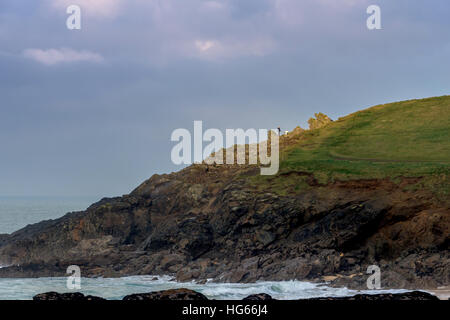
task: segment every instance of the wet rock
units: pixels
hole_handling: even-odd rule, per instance
[[[72,293],[62,293],[52,292],[48,292],[46,293],[42,293],[34,296],[33,299],[35,301],[102,301],[106,299],[100,297],[88,295],[86,296],[83,294],[78,292]]]
[[[274,300],[271,296],[265,293],[261,293],[257,294],[253,294],[248,296],[244,298],[243,299],[243,300],[250,301],[255,301],[270,300]]]
[[[192,290],[182,288],[180,289],[176,289],[160,291],[147,293],[133,294],[125,296],[122,300],[129,301],[135,301],[158,300],[208,300],[207,297],[202,294]]]
[[[440,298],[426,292],[418,291],[413,291],[402,293],[370,294],[359,294],[354,296],[338,297],[325,297],[305,299],[301,299],[299,300],[316,301],[377,301],[381,300],[392,301],[406,300],[423,301],[436,301]],[[200,293],[192,290],[182,288],[180,289],[175,289],[159,291],[147,293],[134,294],[128,295],[123,298],[124,301],[139,301],[162,300],[208,300],[207,297]],[[34,296],[32,300],[39,301],[99,301],[106,300],[102,298],[88,295],[88,296],[78,292],[72,293],[66,293],[48,292]],[[259,293],[247,296],[242,300],[249,301],[263,301],[274,300],[271,296],[265,293]]]
[[[425,292],[419,291],[413,291],[411,292],[402,293],[396,294],[391,293],[383,294],[359,294],[354,296],[346,297],[329,297],[317,298],[305,299],[308,300],[334,300],[338,301],[342,300],[361,301],[370,301],[387,300],[391,301],[406,300],[439,300],[439,298],[431,294]]]

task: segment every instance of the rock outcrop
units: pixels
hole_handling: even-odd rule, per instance
[[[250,282],[260,280],[288,280],[329,281],[335,285],[344,285],[354,288],[366,288],[367,266],[374,264],[382,269],[382,287],[415,288],[432,288],[450,283],[448,240],[450,232],[450,212],[448,208],[435,206],[426,194],[403,191],[387,180],[373,180],[338,182],[327,185],[319,185],[311,175],[308,179],[309,189],[280,195],[271,189],[263,190],[251,183],[251,178],[260,171],[256,167],[194,165],[179,172],[168,175],[155,175],[127,196],[104,199],[82,212],[71,213],[59,219],[31,225],[8,236],[0,247],[0,264],[13,266],[0,269],[0,277],[64,276],[68,265],[80,265],[83,276],[101,276],[110,277],[130,275],[167,274],[174,275],[180,282],[211,278],[217,281],[234,282]]]
[[[0,246],[1,246],[7,242],[9,238],[9,235],[7,234],[0,234]]]
[[[88,295],[86,296],[83,294],[78,292],[72,293],[65,293],[49,292],[45,292],[47,293],[42,293],[35,296],[33,298],[34,301],[104,301],[105,299],[100,297]]]
[[[308,121],[310,131],[311,130],[320,128],[333,121],[325,114],[318,112],[320,113],[315,113],[315,118],[310,118]]]
[[[274,300],[271,296],[265,293],[260,293],[258,294],[253,294],[246,297],[242,300],[249,301],[261,301]]]
[[[260,171],[257,166],[196,164],[172,174],[154,175],[129,194],[121,197],[103,199],[81,212],[70,213],[61,218],[30,225],[10,235],[0,235],[0,265],[11,267],[0,268],[0,277],[64,276],[69,265],[80,265],[82,276],[171,275],[182,281],[211,279],[224,282],[251,282],[259,280],[287,280],[326,281],[333,285],[354,288],[366,288],[367,266],[376,265],[381,269],[381,288],[434,288],[450,284],[450,255],[449,251],[450,209],[448,203],[437,202],[432,193],[414,188],[420,178],[397,177],[395,182],[388,178],[374,179],[333,180],[327,183],[321,182],[311,173],[300,171],[282,171],[276,176],[258,180]],[[299,130],[280,137],[280,148],[290,148],[303,138],[303,130]],[[330,119],[319,114],[316,120],[322,124]]]
[[[306,300],[313,301],[324,301],[322,300],[331,301],[378,301],[382,300],[395,301],[411,301],[409,300],[418,301],[438,301],[439,298],[431,294],[425,292],[417,291],[408,292],[395,294],[390,293],[388,294],[359,294],[354,296],[342,297],[334,297],[312,298]]]
[[[159,291],[147,293],[133,294],[125,296],[122,300],[129,301],[135,301],[158,300],[208,300],[208,298],[202,294],[192,290],[182,288],[178,289],[175,289]]]

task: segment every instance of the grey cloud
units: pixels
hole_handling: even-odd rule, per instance
[[[450,67],[448,63],[450,23],[446,14],[447,1],[377,1],[382,8],[383,30],[371,32],[365,26],[365,1],[347,2],[347,6],[336,6],[337,1],[297,1],[293,0],[253,1],[122,1],[113,16],[83,15],[82,31],[68,31],[65,26],[66,13],[44,1],[5,0],[0,3],[0,143],[2,154],[0,161],[0,195],[115,195],[127,192],[155,172],[166,172],[178,169],[170,161],[170,133],[177,128],[192,128],[192,120],[203,120],[206,128],[271,128],[279,126],[288,130],[299,124],[305,126],[308,118],[315,112],[324,112],[335,118],[374,104],[411,98],[448,94]],[[80,52],[86,51],[103,56],[103,63],[61,63],[50,67],[23,57],[23,51],[32,48],[44,50],[65,48]],[[204,45],[209,41],[216,44],[202,52],[196,44],[198,40]]]

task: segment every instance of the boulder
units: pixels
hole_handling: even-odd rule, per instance
[[[88,295],[86,296],[83,294],[79,292],[69,293],[47,292],[46,293],[42,293],[34,296],[33,299],[35,301],[104,301],[105,299],[100,297]]]
[[[330,297],[312,298],[306,300],[334,300],[339,301],[343,300],[354,301],[372,301],[387,300],[391,301],[408,300],[439,300],[439,298],[433,295],[426,292],[418,291],[414,291],[410,292],[394,294],[392,293],[380,294],[359,294],[354,296],[344,297]]]
[[[260,293],[256,294],[253,294],[248,296],[244,298],[243,299],[243,300],[248,301],[261,301],[270,300],[274,300],[271,296],[265,293]]]
[[[134,294],[128,295],[123,298],[124,301],[135,301],[158,300],[208,300],[208,298],[202,294],[192,290],[182,288],[180,289],[175,289],[145,293]]]

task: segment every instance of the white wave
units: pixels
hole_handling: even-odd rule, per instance
[[[188,288],[202,293],[211,299],[220,299],[239,300],[251,294],[266,293],[277,299],[290,300],[316,297],[343,296],[349,296],[361,293],[375,294],[380,293],[397,293],[404,292],[408,290],[368,290],[358,291],[345,288],[333,288],[323,284],[295,281],[262,281],[254,283],[216,283],[209,281],[203,285],[193,282],[180,283],[167,276],[132,276],[120,278],[82,278],[80,291],[86,294],[101,296],[108,299],[121,299],[126,295],[134,293],[140,293],[178,288]],[[36,294],[49,291],[66,292],[70,291],[66,288],[66,278],[62,278],[12,279],[0,279],[0,300],[17,299],[30,299]]]

